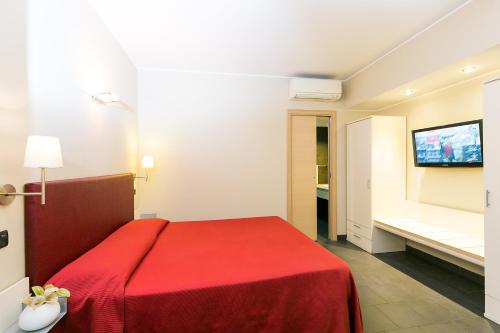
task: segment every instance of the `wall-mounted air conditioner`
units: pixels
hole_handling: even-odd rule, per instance
[[[324,79],[302,78],[292,78],[290,84],[290,98],[298,100],[313,100],[338,101],[342,96],[342,83],[340,80]]]

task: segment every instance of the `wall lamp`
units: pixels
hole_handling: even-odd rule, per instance
[[[9,205],[14,200],[16,196],[41,196],[41,204],[45,205],[46,168],[58,168],[63,166],[61,150],[59,139],[55,137],[45,136],[29,136],[27,142],[24,163],[24,167],[36,168],[40,168],[41,174],[41,192],[17,193],[15,187],[10,184],[6,184],[0,187],[0,205]]]
[[[148,170],[154,168],[155,164],[154,158],[151,156],[144,156],[142,160],[142,168],[146,169],[145,170],[145,176],[135,176],[135,179],[143,179],[147,182],[149,178]]]
[[[120,102],[120,97],[112,92],[110,91],[105,91],[107,92],[103,92],[92,95],[92,98],[102,104],[107,104],[116,103]]]

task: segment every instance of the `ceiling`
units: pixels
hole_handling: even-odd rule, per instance
[[[343,80],[467,1],[463,0],[257,0],[240,1],[229,0],[89,0],[110,30],[129,55],[136,66],[181,70],[234,73],[280,76],[297,76],[301,75],[330,76]]]
[[[462,60],[454,64],[445,67],[418,79],[398,87],[361,103],[353,107],[356,109],[379,111],[413,98],[427,94],[456,84],[500,71],[500,44],[490,49]],[[467,66],[475,66],[477,69],[470,73],[465,73],[461,70]],[[409,96],[405,96],[405,91],[412,89],[415,93]]]

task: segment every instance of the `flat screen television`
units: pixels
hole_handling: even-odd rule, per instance
[[[482,120],[475,120],[466,122],[415,130],[412,131],[415,166],[420,167],[483,167],[482,126]]]

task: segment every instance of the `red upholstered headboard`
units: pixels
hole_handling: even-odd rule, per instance
[[[66,265],[96,245],[118,228],[134,218],[134,190],[133,183],[134,179],[132,174],[117,175],[47,182],[46,187],[46,205],[41,205],[39,196],[25,197],[25,238],[26,260],[26,274],[30,279],[30,285],[41,285]],[[40,192],[40,183],[25,184],[25,192]]]

